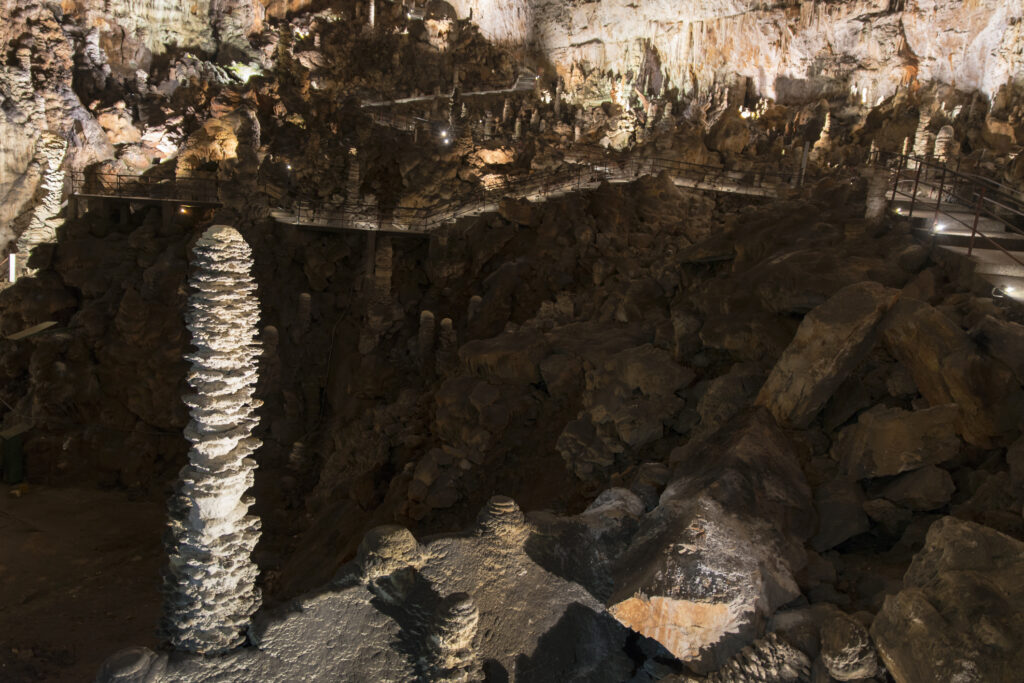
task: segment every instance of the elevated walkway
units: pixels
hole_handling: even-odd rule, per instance
[[[993,286],[993,297],[1006,297],[1024,304],[1024,197],[1017,191],[986,178],[958,172],[932,160],[903,155],[886,158],[888,167],[895,169],[890,186],[890,206],[897,213],[910,218],[915,234],[942,249],[971,260],[975,273]]]
[[[603,182],[614,184],[632,182],[643,176],[667,172],[676,186],[700,190],[763,197],[774,197],[791,188],[798,181],[798,173],[765,167],[749,170],[733,170],[663,158],[612,157],[601,148],[584,148],[565,156],[566,166],[554,171],[515,178],[479,190],[474,194],[449,202],[441,202],[425,207],[398,207],[389,211],[380,211],[376,205],[363,204],[333,205],[325,203],[298,202],[290,208],[273,209],[270,214],[280,223],[316,230],[357,230],[398,234],[425,234],[461,218],[497,211],[504,199],[524,199],[537,202],[579,191],[595,189]]]
[[[195,206],[220,206],[218,181],[214,178],[193,176],[183,177],[161,178],[153,176],[106,173],[93,173],[78,172],[70,174],[70,184],[69,196],[82,198],[117,199],[139,202]]]

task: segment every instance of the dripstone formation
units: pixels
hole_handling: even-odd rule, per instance
[[[243,493],[252,486],[256,463],[250,456],[262,443],[251,434],[259,419],[253,413],[262,403],[254,397],[260,346],[256,340],[259,306],[255,296],[256,285],[250,273],[252,260],[249,246],[236,230],[227,226],[213,226],[204,233],[193,249],[194,269],[186,319],[196,350],[186,358],[193,363],[186,379],[194,391],[184,397],[192,417],[184,433],[191,444],[189,463],[181,472],[177,488],[169,503],[171,519],[167,542],[170,561],[165,578],[165,612],[161,629],[170,644],[180,650],[199,653],[216,653],[230,650],[244,641],[243,630],[260,603],[260,593],[254,584],[259,570],[249,557],[259,537],[260,520],[247,512],[253,501]]]

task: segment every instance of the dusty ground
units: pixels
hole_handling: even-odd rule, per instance
[[[21,496],[14,496],[6,484],[0,490],[0,682],[44,681],[81,683],[92,680],[104,658],[127,645],[155,646],[155,629],[159,613],[159,570],[163,555],[160,541],[165,512],[158,503],[127,500],[124,494],[93,490],[28,487]]]

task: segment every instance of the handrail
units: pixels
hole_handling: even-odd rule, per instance
[[[910,213],[912,214],[919,190],[922,184],[934,187],[927,179],[922,183],[922,176],[927,168],[937,168],[941,173],[932,225],[935,226],[939,214],[950,220],[970,229],[971,235],[967,256],[972,256],[975,240],[979,236],[1020,266],[1024,267],[1023,261],[978,228],[979,219],[983,216],[998,221],[1013,232],[1024,233],[1006,220],[986,210],[986,200],[1015,215],[1024,217],[1024,202],[1018,206],[1009,205],[986,198],[986,194],[989,189],[958,171],[952,171],[944,165],[935,164],[929,159],[923,159],[909,155],[889,155],[898,162],[892,182],[892,201],[898,195],[909,198],[911,202]],[[961,205],[962,209],[973,212],[973,219],[970,225],[942,207],[943,196],[963,202],[964,198],[956,193],[957,179],[962,179],[972,183],[966,187],[969,191],[967,203]],[[912,180],[904,175],[908,165],[907,160],[915,163],[912,192],[908,193],[899,189],[901,182]],[[947,175],[951,177],[949,190],[944,189]]]
[[[918,169],[926,169],[923,174],[919,173],[912,178],[916,182],[923,182],[927,185],[931,184],[926,170],[933,171],[932,176],[940,175],[943,179],[950,178],[950,189],[946,196],[952,196],[970,205],[974,203],[979,196],[984,196],[984,205],[1009,212],[1024,220],[1024,200],[1016,197],[1017,192],[1012,188],[983,177],[962,172],[957,169],[952,169],[929,158],[922,158],[911,155],[883,154],[881,158],[896,162],[896,182],[912,180],[903,175],[904,171]],[[1007,223],[1003,217],[996,214],[994,209],[987,213],[988,217]],[[969,190],[967,197],[960,196],[956,188]],[[1010,227],[1017,229],[1011,222]]]
[[[483,189],[479,187],[453,201],[441,201],[422,207],[394,207],[386,210],[374,204],[356,203],[334,206],[300,200],[293,204],[292,211],[296,223],[330,226],[334,223],[367,225],[369,230],[379,229],[386,219],[399,230],[410,232],[422,232],[482,209],[510,196],[548,195],[557,192],[580,190],[583,186],[604,180],[636,178],[666,171],[704,183],[733,182],[740,186],[764,188],[791,185],[799,180],[799,170],[786,171],[768,167],[736,170],[660,157],[615,157],[602,148],[580,147],[568,156],[583,161],[551,171],[506,179]]]
[[[113,197],[130,197],[143,196],[148,198],[183,201],[214,202],[218,199],[218,180],[213,177],[191,176],[179,176],[167,178],[152,176],[115,173],[111,172],[75,171],[70,174],[70,195],[89,195]]]

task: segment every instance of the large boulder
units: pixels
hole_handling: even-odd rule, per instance
[[[981,353],[965,332],[939,310],[919,301],[901,298],[891,309],[883,326],[883,338],[891,353],[909,369],[919,390],[932,406],[954,402],[959,408],[958,431],[968,443],[986,448],[1009,444],[1018,432],[1018,423],[1024,398],[1019,381],[1007,365]]]
[[[777,608],[800,595],[793,574],[807,561],[803,543],[814,528],[810,492],[788,439],[766,413],[758,412],[741,418],[718,438],[688,452],[674,470],[679,477],[668,486],[657,507],[642,520],[636,536],[621,557],[609,609],[617,620],[659,643],[697,672],[716,670],[757,637],[767,619]]]
[[[950,474],[945,470],[932,464],[919,469],[902,474],[882,489],[881,496],[888,500],[911,509],[921,511],[933,510],[948,503],[956,487]]]
[[[979,346],[990,355],[1003,363],[1013,371],[1019,383],[1024,384],[1024,325],[1000,320],[986,315],[971,331],[971,335]]]
[[[863,507],[865,501],[863,492],[857,482],[844,479],[837,479],[819,486],[815,491],[815,506],[817,510],[819,523],[817,531],[808,543],[816,551],[821,552],[830,549],[851,538],[869,530],[870,524]]]
[[[459,358],[471,374],[487,378],[494,378],[513,384],[529,384],[541,382],[540,363],[548,353],[547,343],[541,333],[531,330],[505,332],[490,339],[470,341],[459,349]]]
[[[900,292],[869,281],[845,287],[809,313],[801,323],[794,338],[781,356],[758,395],[757,404],[765,406],[781,425],[794,428],[806,428],[851,371],[863,360],[874,340],[872,333]]]
[[[886,666],[897,683],[922,683],[934,681],[956,681],[960,683],[976,683],[1020,680],[1024,665],[1024,592],[1024,543],[984,526],[945,516],[933,524],[928,531],[924,548],[915,556],[903,580],[903,591],[887,597],[871,628],[871,635]]]
[[[856,424],[848,426],[840,432],[833,447],[833,454],[840,461],[840,470],[855,478],[876,477],[894,475],[930,464],[937,464],[952,459],[959,451],[961,443],[955,432],[955,421],[959,413],[955,405],[947,404],[916,411],[910,411],[878,405],[860,415]]]

